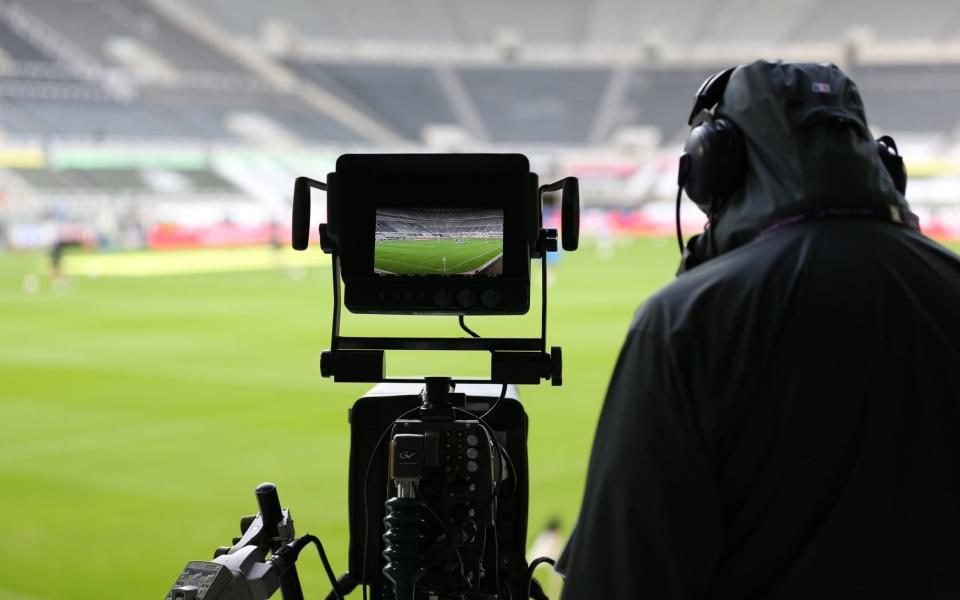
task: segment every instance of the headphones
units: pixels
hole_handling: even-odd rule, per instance
[[[736,67],[730,67],[708,78],[697,91],[693,108],[687,122],[692,128],[688,135],[680,161],[678,177],[678,184],[681,189],[685,188],[688,196],[711,218],[721,209],[726,200],[742,187],[746,169],[746,149],[742,133],[734,123],[725,118],[716,116],[714,112]],[[876,140],[877,151],[897,190],[904,196],[906,188],[907,177],[902,158],[892,137],[885,135]]]

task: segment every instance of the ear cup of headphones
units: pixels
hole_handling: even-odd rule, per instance
[[[877,148],[878,153],[883,164],[894,183],[896,189],[903,195],[905,195],[907,180],[907,176],[902,157],[899,155],[896,143],[892,137],[888,135],[884,135],[876,140]]]
[[[688,136],[683,153],[690,157],[686,160],[684,184],[688,197],[695,202],[702,211],[709,215],[716,213],[730,196],[742,187],[746,168],[745,146],[741,132],[732,122],[723,118],[713,118],[705,114],[698,120]]]

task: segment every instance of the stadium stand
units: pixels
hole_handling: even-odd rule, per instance
[[[106,64],[114,63],[117,59],[107,50],[110,39],[121,38],[132,40],[149,48],[178,69],[193,71],[242,72],[242,68],[234,61],[199,42],[170,23],[147,4],[138,0],[30,0],[19,6],[20,10],[35,17],[49,26],[54,26],[58,34],[84,52]]]
[[[662,139],[673,141],[680,135],[687,131],[686,121],[689,114],[689,107],[686,103],[678,102],[678,98],[692,97],[693,93],[706,78],[721,69],[723,65],[690,69],[636,69],[630,73],[621,101],[615,109],[613,120],[613,128],[634,125],[644,125],[655,127],[659,132]]]
[[[22,62],[39,62],[46,63],[53,62],[52,58],[25,39],[13,29],[5,21],[0,21],[0,49],[15,61]]]
[[[138,100],[151,110],[177,116],[187,127],[203,137],[218,139],[238,139],[242,137],[230,129],[227,124],[230,114],[240,112],[259,113],[294,134],[307,140],[346,142],[358,140],[358,135],[320,112],[312,110],[296,97],[286,94],[263,92],[243,92],[225,93],[212,90],[160,87],[144,87]]]
[[[870,29],[877,39],[890,41],[932,38],[937,40],[956,39],[960,31],[957,27],[960,16],[960,6],[951,2],[925,2],[905,3],[894,0],[846,0],[842,2],[820,2],[794,22],[791,38],[813,41],[830,41],[845,33],[852,23],[857,22]]]
[[[597,112],[606,82],[610,77],[609,69],[556,69],[466,67],[459,69],[459,74],[471,96],[493,140],[505,142],[524,142],[570,144],[584,144],[587,140]]]
[[[576,46],[584,44],[634,44],[654,37],[678,44],[807,41],[832,41],[846,33],[852,22],[873,30],[879,38],[895,40],[928,38],[957,39],[960,7],[950,1],[909,3],[892,0],[851,0],[837,3],[820,0],[688,0],[684,2],[635,2],[627,0],[561,0],[548,3],[501,0],[474,2],[467,0],[412,0],[401,4],[387,0],[355,0],[349,3],[314,0],[276,0],[270,3],[239,3],[228,0],[190,0],[191,4],[208,13],[230,30],[245,36],[256,36],[268,20],[284,20],[305,37],[352,41],[357,40],[458,42],[469,44],[491,42],[502,29],[514,30],[524,42]]]
[[[268,3],[227,0],[0,0],[0,199],[28,192],[36,214],[62,209],[70,190],[85,190],[122,204],[132,191],[176,202],[180,193],[255,199],[272,219],[286,212],[287,191],[277,191],[295,174],[327,172],[337,154],[346,151],[526,151],[545,177],[555,170],[580,174],[585,202],[606,206],[635,206],[668,198],[675,190],[675,159],[692,95],[705,77],[730,64],[779,55],[837,61],[859,82],[872,128],[909,144],[909,156],[929,157],[929,164],[910,163],[912,201],[955,202],[943,189],[960,168],[950,162],[960,146],[960,4],[946,0],[910,4],[891,0],[691,0],[683,2],[612,0],[532,0],[528,1],[394,0],[274,0]],[[78,147],[132,154],[129,162],[112,160],[74,172],[61,158]],[[174,163],[192,162],[194,166],[164,174],[148,157],[157,149]],[[26,214],[7,201],[0,214]]]
[[[275,64],[295,77],[292,88],[280,92],[222,51],[176,25],[149,0],[15,0],[0,4],[0,47],[12,63],[0,77],[0,127],[9,134],[108,139],[141,137],[255,142],[276,132],[278,138],[342,144],[363,143],[368,137],[354,126],[302,99],[295,78],[341,100],[411,143],[422,143],[428,125],[459,126],[479,142],[501,145],[591,145],[614,139],[619,130],[641,127],[653,130],[664,143],[671,143],[683,129],[683,115],[676,99],[689,97],[700,81],[727,61],[666,61],[634,51],[632,62],[598,59],[594,64],[572,67],[561,56],[537,63],[480,53],[482,60],[467,54],[402,56],[411,43],[458,44],[466,50],[494,42],[505,21],[518,36],[516,43],[586,50],[623,43],[620,56],[631,56],[628,44],[731,44],[794,40],[813,42],[841,39],[854,16],[878,37],[897,39],[921,38],[932,30],[936,39],[955,39],[960,28],[960,8],[944,1],[906,9],[888,0],[827,3],[816,0],[732,0],[719,4],[705,0],[685,4],[571,0],[551,3],[549,12],[539,3],[418,0],[401,6],[388,0],[360,0],[347,6],[332,1],[282,0],[268,4],[214,0],[179,0],[227,31],[256,39],[270,22],[287,21],[306,41],[295,56],[280,57]],[[894,66],[866,63],[848,66],[860,82],[877,128],[886,131],[951,132],[956,123],[957,96],[950,67],[912,64]],[[309,40],[396,41],[395,59],[350,59],[349,45],[340,58],[311,58]],[[113,42],[132,41],[144,54],[123,58]],[[136,62],[160,61],[153,71],[141,71]],[[912,116],[897,108],[905,104],[918,107]],[[749,20],[735,17],[746,10],[755,17]]]
[[[448,239],[452,238],[473,239],[482,239],[503,238],[503,215],[497,211],[478,211],[470,213],[457,209],[429,208],[406,208],[404,209],[381,209],[377,212],[375,228],[376,238],[381,241],[409,239]]]
[[[103,139],[144,138],[189,137],[195,134],[175,117],[151,110],[139,105],[114,102],[45,100],[33,98],[21,100],[6,100],[0,104],[0,111],[5,113],[10,106],[18,106],[20,115],[29,115],[28,120],[22,123],[14,121],[4,124],[7,130],[16,133],[38,133],[52,136]]]
[[[425,126],[431,124],[449,124],[459,122],[449,101],[446,96],[436,70],[430,66],[397,64],[315,63],[290,62],[290,66],[303,77],[313,81],[371,114],[379,117],[410,140],[420,140]]]
[[[852,73],[862,93],[871,125],[886,131],[897,133],[924,132],[949,133],[957,127],[960,107],[960,64],[928,64],[924,65],[863,65],[852,69]]]
[[[17,168],[10,171],[37,192],[76,193],[102,192],[137,193],[148,193],[161,192],[157,183],[158,179],[156,172],[147,174],[139,169],[62,169],[54,170]],[[174,177],[177,181],[177,186],[181,193],[202,194],[239,194],[239,190],[231,183],[213,171],[205,170],[179,170],[162,172],[168,181]]]

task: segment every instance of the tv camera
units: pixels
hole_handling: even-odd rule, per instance
[[[349,472],[349,568],[336,582],[317,539],[294,538],[288,512],[260,512],[258,524],[279,524],[252,541],[247,533],[213,562],[190,562],[167,599],[266,598],[279,587],[284,600],[302,599],[293,560],[305,544],[316,542],[333,588],[329,598],[341,598],[358,587],[373,600],[503,600],[546,597],[532,575],[541,558],[528,565],[525,557],[528,499],[527,416],[518,398],[516,384],[562,383],[561,347],[547,347],[547,253],[578,248],[580,187],[574,176],[541,186],[526,157],[519,154],[349,154],[341,156],[325,182],[299,176],[294,192],[292,247],[304,251],[310,242],[310,189],[326,190],[327,222],[319,225],[318,238],[323,251],[331,255],[333,302],[331,344],[321,355],[321,374],[336,381],[377,383],[350,411],[351,445]],[[340,334],[341,303],[354,314],[455,315],[468,337],[353,337]],[[488,380],[437,375],[411,378],[387,377],[384,352],[390,350],[489,351],[490,373]],[[482,338],[465,324],[465,315],[525,315],[530,309],[531,259],[541,259],[540,337],[532,338]],[[236,587],[252,591],[247,595],[175,595],[191,584],[187,573],[227,573]],[[543,193],[561,191],[561,241],[556,230],[543,227]]]

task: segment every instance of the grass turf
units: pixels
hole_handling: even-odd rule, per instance
[[[453,239],[433,240],[406,240],[380,241],[375,244],[375,268],[397,274],[423,275],[434,274],[453,274],[466,273],[476,270],[502,253],[503,239],[467,239],[458,244]]]
[[[330,271],[318,249],[306,263],[263,250],[68,256],[64,267],[77,274],[65,288],[53,288],[47,278],[45,256],[0,255],[0,504],[6,522],[0,530],[0,600],[83,600],[107,597],[160,598],[188,560],[209,558],[214,547],[237,535],[238,516],[256,511],[252,490],[261,480],[277,482],[284,505],[291,507],[299,531],[320,535],[339,574],[346,567],[347,515],[348,406],[370,386],[362,384],[336,384],[319,376],[318,354],[329,343]],[[671,279],[678,258],[671,238],[637,238],[602,247],[586,242],[577,253],[562,255],[551,268],[550,343],[564,346],[565,386],[523,386],[520,395],[530,416],[531,533],[556,514],[569,529],[578,508],[593,431],[609,375],[633,310],[650,292]],[[346,315],[343,330],[346,335],[462,335],[454,318]],[[402,353],[388,353],[388,373],[481,374],[488,365],[481,353]],[[527,336],[537,332],[536,305],[527,317],[477,317],[467,323],[485,336]],[[319,560],[307,551],[299,568],[307,598],[323,598],[328,589]],[[222,259],[224,272],[172,274],[189,268],[213,271]],[[151,276],[136,277],[138,263]]]
[[[346,568],[347,516],[348,406],[370,386],[334,383],[319,376],[318,353],[329,344],[330,271],[317,248],[318,265],[290,264],[284,254],[275,263],[248,249],[226,252],[224,272],[175,274],[162,257],[192,268],[210,263],[219,250],[194,253],[67,256],[64,268],[76,274],[65,288],[52,287],[43,255],[0,255],[0,481],[0,512],[8,516],[0,534],[0,600],[78,600],[108,597],[161,597],[188,560],[209,558],[214,548],[237,534],[239,516],[257,511],[252,491],[261,480],[277,482],[284,505],[291,507],[299,531],[320,535],[338,573]],[[523,386],[520,393],[530,415],[531,533],[557,514],[569,528],[578,509],[589,450],[604,388],[633,310],[649,292],[671,278],[677,251],[668,238],[622,240],[613,248],[586,244],[579,252],[564,255],[551,267],[550,342],[565,348],[565,386]],[[347,315],[342,330],[349,335],[462,335],[454,318]],[[481,353],[397,353],[388,353],[388,373],[483,374],[489,362]],[[483,335],[534,335],[539,323],[535,312],[527,317],[477,317],[467,322]],[[307,598],[322,598],[329,589],[317,556],[305,552],[300,570]],[[143,264],[151,276],[137,277],[130,264]]]

